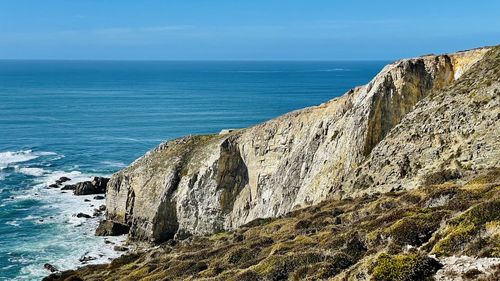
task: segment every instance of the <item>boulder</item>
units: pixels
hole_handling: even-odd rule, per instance
[[[105,220],[100,222],[99,226],[97,227],[95,235],[98,236],[116,236],[126,234],[129,232],[129,226],[111,221],[109,220]]]
[[[56,272],[59,270],[56,267],[48,263],[45,263],[44,266],[44,268],[51,272]]]
[[[105,199],[105,197],[101,195],[99,195],[92,198],[96,200],[101,200]]]
[[[69,185],[65,185],[65,186],[60,189],[62,190],[75,190],[76,186],[77,185],[71,184]]]
[[[109,178],[99,177],[95,177],[90,181],[86,181],[78,183],[75,185],[74,194],[77,195],[83,195],[100,194],[104,194],[106,191],[106,187],[109,180]]]
[[[64,177],[60,177],[57,181],[56,179],[56,184],[61,185],[63,183],[71,180],[70,178],[66,177],[62,176]]]
[[[79,260],[80,262],[84,264],[90,261],[98,259],[96,257],[90,256],[82,256]]]
[[[128,250],[128,248],[123,246],[117,245],[112,248],[116,251],[120,251],[123,252]]]
[[[93,214],[94,218],[95,217],[102,215],[102,211],[101,211],[98,209],[94,209]]]
[[[82,213],[78,213],[76,216],[76,217],[81,218],[91,218],[91,216],[87,214]]]

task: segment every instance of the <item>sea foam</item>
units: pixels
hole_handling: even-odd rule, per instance
[[[0,152],[0,170],[7,168],[9,165],[19,163],[26,162],[37,158],[41,156],[57,155],[56,153],[52,152],[34,152],[31,150],[20,150],[22,151],[17,151],[13,152],[13,151]]]

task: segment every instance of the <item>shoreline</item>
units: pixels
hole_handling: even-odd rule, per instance
[[[59,166],[57,161],[66,157],[63,154],[30,149],[0,152],[0,173],[2,183],[1,222],[0,232],[4,239],[0,241],[2,246],[0,265],[7,275],[12,275],[11,280],[27,280],[40,279],[52,273],[81,267],[86,265],[108,263],[125,253],[123,251],[127,236],[105,237],[95,237],[95,231],[103,217],[105,209],[105,189],[97,194],[75,195],[73,190],[65,190],[65,185],[75,185],[92,180],[92,174],[101,178],[110,175],[101,173],[88,173],[79,171],[77,166],[64,167]]]
[[[61,176],[56,180],[52,177],[53,183],[46,181],[43,188],[50,193],[57,192],[54,196],[60,196],[69,202],[77,204],[77,200],[80,205],[77,209],[72,210],[70,218],[63,224],[68,224],[75,228],[80,228],[85,229],[81,235],[85,236],[92,235],[98,239],[100,244],[98,248],[90,249],[79,257],[73,257],[77,258],[77,262],[71,267],[61,268],[57,263],[46,263],[42,266],[48,274],[60,272],[80,268],[78,267],[94,264],[108,263],[129,252],[126,241],[127,235],[111,236],[96,236],[95,232],[100,222],[104,220],[106,209],[105,190],[102,192],[91,192],[88,194],[76,194],[74,187],[84,185],[82,184],[92,182],[92,179],[98,178],[103,179],[110,179],[104,176],[86,177],[75,180],[69,178],[70,173]]]

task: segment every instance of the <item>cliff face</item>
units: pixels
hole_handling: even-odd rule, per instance
[[[353,89],[344,95],[318,106],[293,112],[256,126],[223,135],[185,137],[164,143],[112,177],[108,185],[107,198],[107,220],[130,226],[130,238],[158,242],[177,236],[182,237],[193,234],[205,234],[234,228],[257,218],[278,216],[297,208],[317,203],[331,196],[339,198],[380,191],[375,186],[383,184],[382,190],[414,188],[424,180],[423,175],[454,162],[460,170],[449,171],[451,176],[466,168],[470,174],[486,165],[498,166],[498,149],[492,149],[498,142],[498,98],[498,72],[493,73],[493,82],[473,95],[468,90],[459,95],[453,89],[436,96],[431,95],[455,85],[472,88],[479,85],[462,84],[479,77],[463,79],[489,49],[484,48],[450,55],[432,56],[403,60],[388,65],[367,85]],[[476,148],[465,154],[457,156],[458,149]],[[422,153],[425,157],[418,161],[412,158]],[[446,171],[434,177],[447,177]]]
[[[500,166],[500,53],[498,47],[479,63],[472,66],[463,55],[457,61],[458,66],[464,62],[471,68],[469,72],[459,71],[464,75],[443,91],[432,92],[429,97],[418,103],[413,111],[406,115],[403,119],[372,151],[366,161],[351,174],[344,184],[343,194],[353,196],[361,194],[415,188],[423,185],[443,183],[452,180],[462,181],[484,169]]]

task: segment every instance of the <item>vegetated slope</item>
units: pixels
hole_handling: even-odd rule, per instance
[[[113,176],[108,186],[107,197],[107,222],[98,232],[105,234],[113,234],[113,224],[130,227],[129,235],[131,239],[149,241],[158,243],[174,237],[183,238],[193,235],[203,235],[235,228],[257,218],[280,216],[292,210],[318,203],[326,198],[352,196],[345,191],[355,189],[358,181],[363,181],[362,187],[366,188],[383,182],[368,178],[370,171],[367,167],[368,176],[347,181],[353,171],[369,157],[373,148],[413,109],[415,105],[433,91],[440,91],[456,83],[477,61],[481,61],[489,48],[483,48],[449,55],[429,56],[402,60],[387,66],[367,85],[353,89],[344,95],[319,106],[298,110],[256,126],[224,135],[198,136],[186,137],[165,143]],[[402,181],[402,189],[416,186]]]
[[[500,275],[500,170],[494,169],[463,185],[448,183],[427,186],[417,190],[364,196],[354,199],[327,201],[314,206],[295,211],[279,218],[258,219],[232,232],[223,232],[207,236],[196,236],[180,241],[171,241],[143,252],[123,256],[106,265],[92,265],[46,278],[45,280],[264,280],[425,280],[436,273],[455,281],[462,277],[482,277],[497,281]],[[448,257],[463,255],[472,257],[469,268],[451,263]]]

